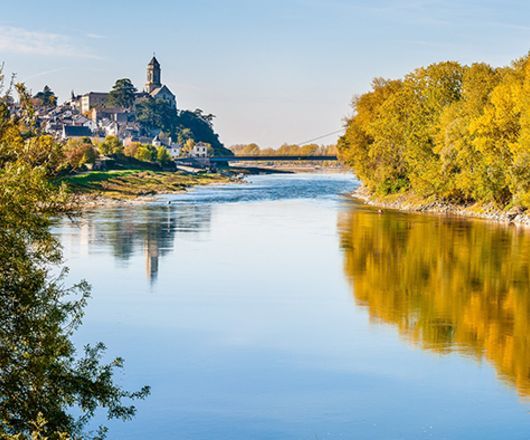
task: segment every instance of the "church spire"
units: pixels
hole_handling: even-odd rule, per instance
[[[147,66],[147,81],[145,87],[145,92],[150,93],[155,89],[161,87],[161,70],[159,62],[154,55],[150,61]]]

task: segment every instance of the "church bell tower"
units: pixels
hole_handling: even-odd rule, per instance
[[[145,92],[150,93],[155,89],[161,87],[161,70],[160,65],[155,56],[153,57],[147,66],[147,81],[145,87]]]

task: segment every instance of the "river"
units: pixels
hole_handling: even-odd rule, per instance
[[[153,394],[137,404],[138,414],[131,422],[110,422],[110,439],[463,439],[530,439],[530,231],[483,221],[375,210],[358,204],[345,196],[357,186],[355,178],[346,174],[252,176],[246,184],[202,187],[181,195],[164,196],[151,204],[99,209],[85,214],[74,223],[65,219],[54,230],[63,244],[70,280],[88,279],[94,289],[76,345],[105,341],[110,356],[122,355],[127,362],[117,381],[131,389],[149,383]]]

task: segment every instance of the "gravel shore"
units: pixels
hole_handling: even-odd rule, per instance
[[[380,198],[372,196],[365,187],[361,186],[352,194],[353,198],[359,200],[368,205],[376,207],[411,212],[425,212],[441,214],[447,214],[466,217],[480,218],[501,223],[510,223],[519,226],[530,227],[530,216],[527,211],[519,209],[514,209],[507,211],[503,211],[491,206],[487,206],[471,205],[467,206],[450,204],[445,202],[423,202],[414,200],[412,197],[405,195],[398,195],[385,198]]]

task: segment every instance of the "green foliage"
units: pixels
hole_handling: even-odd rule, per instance
[[[62,177],[61,181],[66,183],[70,187],[86,187],[99,184],[101,182],[114,178],[121,178],[139,172],[134,170],[110,170],[108,171],[94,171],[79,173],[72,175]]]
[[[9,94],[2,95],[2,80],[0,71],[0,304],[0,426],[0,438],[23,439],[42,439],[91,438],[82,430],[98,408],[106,409],[108,418],[130,419],[136,411],[129,401],[145,397],[149,392],[148,387],[132,393],[114,384],[114,371],[124,366],[120,357],[107,364],[102,363],[103,343],[85,347],[83,353],[78,353],[70,338],[79,327],[90,292],[89,285],[83,281],[69,288],[64,286],[65,269],[56,271],[62,260],[61,247],[50,231],[51,218],[62,213],[69,199],[64,187],[52,184],[50,178],[58,172],[55,161],[58,147],[49,136],[39,136],[32,124],[32,111],[24,85],[16,85],[23,107],[15,117],[2,110],[9,106]],[[94,148],[82,139],[78,144],[71,142],[69,146],[72,150]],[[76,157],[75,164],[82,162],[84,154],[71,156]],[[106,430],[103,426],[97,435],[100,439]],[[72,408],[79,417],[72,416]]]
[[[148,162],[152,162],[156,161],[156,154],[157,156],[156,148],[150,145],[143,145],[143,144],[138,147],[134,157],[138,160]]]
[[[109,105],[117,107],[122,107],[127,109],[132,108],[135,101],[135,94],[137,90],[132,83],[130,79],[124,78],[116,81],[109,95],[108,101]]]
[[[526,208],[530,207],[530,173],[528,169],[530,154],[530,72],[528,58],[522,58],[509,68],[495,69],[485,64],[462,66],[454,62],[445,62],[418,69],[398,81],[374,80],[372,90],[354,100],[354,116],[348,121],[345,135],[340,138],[338,145],[341,159],[350,165],[370,191],[381,194],[411,191],[423,197],[463,203],[472,202],[493,203],[501,207],[516,205]]]
[[[146,134],[159,130],[168,134],[180,144],[183,145],[190,139],[196,142],[202,142],[210,144],[217,155],[232,155],[231,151],[225,148],[221,142],[213,127],[213,122],[214,116],[211,114],[204,114],[202,110],[198,109],[192,112],[187,110],[178,111],[170,104],[162,100],[158,100],[151,98],[145,98],[136,103],[136,110],[137,118]]]
[[[190,129],[188,128],[180,128],[177,133],[177,139],[176,139],[178,144],[185,146],[186,144],[189,140],[193,141],[193,135]]]
[[[108,156],[118,156],[123,154],[123,147],[122,143],[117,136],[107,136],[97,147],[100,154]]]
[[[204,114],[201,109],[197,109],[193,112],[185,110],[179,112],[178,119],[178,127],[180,131],[185,131],[186,135],[189,139],[193,139],[196,143],[199,142],[210,144],[213,150],[216,155],[225,156],[234,154],[230,150],[226,149],[220,141],[218,136],[213,129],[213,122],[214,116],[211,114]]]
[[[57,98],[55,94],[50,88],[50,87],[46,85],[43,89],[43,90],[37,93],[34,97],[34,99],[38,101],[37,102],[39,105],[55,107],[57,103]]]
[[[132,143],[124,147],[123,151],[125,155],[133,158],[143,162],[160,163],[158,164],[165,165],[171,163],[172,159],[166,147],[161,146],[157,147],[150,145],[138,143]]]
[[[162,165],[165,165],[171,162],[172,160],[171,156],[166,148],[162,146],[160,146],[156,148],[156,161]]]
[[[163,100],[154,99],[150,97],[145,97],[136,104],[136,116],[145,132],[151,132],[155,130],[161,130],[174,136],[176,133],[178,125],[178,115],[175,107]]]

